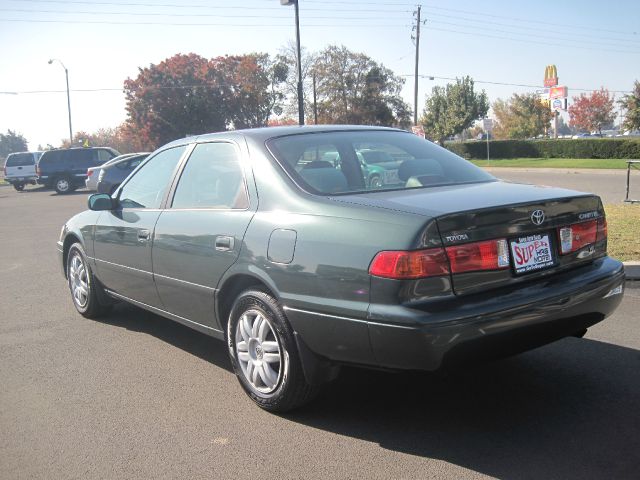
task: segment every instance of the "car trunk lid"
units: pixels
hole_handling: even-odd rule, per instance
[[[423,215],[430,218],[427,225],[436,222],[441,242],[449,258],[453,291],[457,294],[465,294],[484,289],[518,283],[568,269],[606,254],[606,237],[595,245],[568,252],[562,252],[560,230],[571,225],[595,223],[605,218],[599,196],[563,189],[497,181],[480,183],[358,195],[334,198],[338,200]],[[500,242],[490,255],[503,255],[499,268],[486,267],[490,262],[474,262],[481,267],[458,268],[465,260],[491,246],[492,241]],[[424,243],[415,245],[416,250],[428,246]]]

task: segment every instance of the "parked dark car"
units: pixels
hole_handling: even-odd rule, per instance
[[[569,190],[503,182],[452,153],[410,133],[395,129],[323,126],[270,128],[220,133],[178,140],[161,148],[144,161],[112,195],[96,194],[89,198],[89,210],[72,217],[63,227],[57,247],[76,310],[89,319],[106,313],[115,299],[129,302],[227,342],[230,358],[241,386],[260,407],[273,411],[287,411],[308,401],[323,383],[334,378],[343,364],[389,369],[436,370],[530,349],[567,336],[578,336],[613,312],[621,300],[624,287],[624,265],[608,256],[605,212],[598,196]],[[400,161],[396,183],[368,186],[356,152],[367,148],[384,151]],[[323,150],[340,152],[340,168],[322,159]]]
[[[116,161],[102,167],[98,176],[97,193],[103,193],[112,194],[134,169],[145,159],[151,154],[149,152],[145,152],[129,156],[121,160]]]
[[[88,168],[101,165],[120,154],[116,150],[106,147],[85,147],[83,148],[57,149],[44,152],[39,161],[37,169],[38,183],[54,189],[60,194],[68,193],[84,185]]]

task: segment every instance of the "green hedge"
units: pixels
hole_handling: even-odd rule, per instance
[[[606,159],[616,158],[623,159],[640,159],[640,139],[636,138],[631,139],[619,138],[600,138],[598,139],[568,139],[546,140],[498,140],[490,141],[490,155],[492,159],[509,158],[583,158]],[[486,159],[486,141],[471,141],[469,142],[449,142],[445,144],[446,148],[467,159]]]

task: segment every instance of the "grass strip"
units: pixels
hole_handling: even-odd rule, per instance
[[[553,158],[516,158],[512,159],[480,160],[471,160],[476,165],[482,167],[509,167],[532,168],[580,168],[603,169],[627,169],[627,164],[625,159],[575,159]]]
[[[640,261],[640,204],[622,204],[611,204],[605,205],[605,211],[607,216],[608,232],[608,251],[609,255],[622,261]]]

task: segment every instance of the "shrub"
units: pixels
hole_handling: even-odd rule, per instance
[[[546,140],[500,140],[490,141],[490,157],[494,159],[509,158],[583,158],[606,159],[612,158],[629,159],[640,159],[640,139],[614,138],[598,138],[596,139],[568,139]],[[486,142],[478,141],[456,143],[452,142],[445,144],[446,148],[467,159],[486,159]]]

